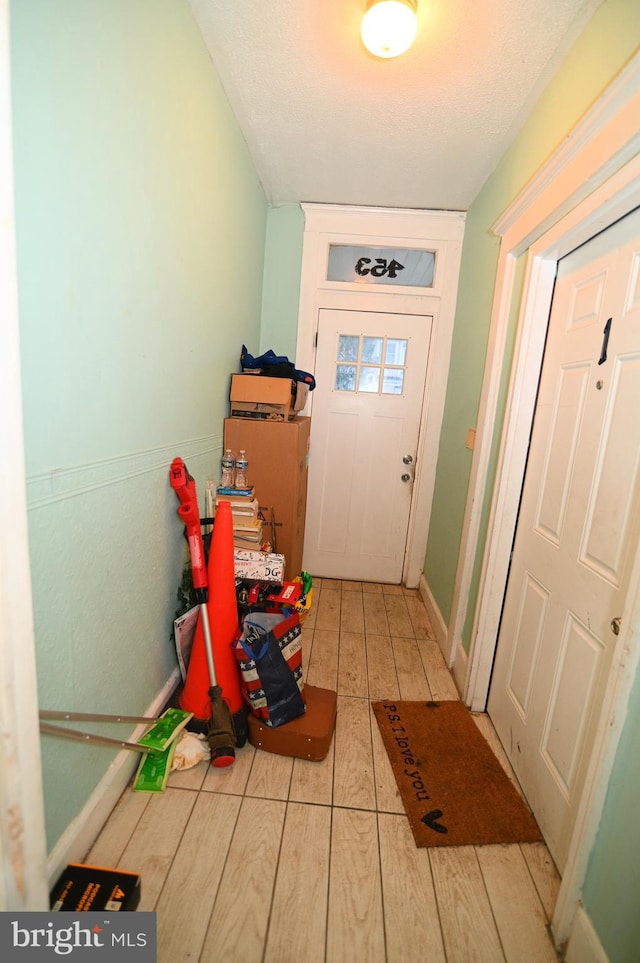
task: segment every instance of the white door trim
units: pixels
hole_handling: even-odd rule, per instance
[[[296,356],[296,367],[315,373],[316,353],[315,347],[319,310],[324,307],[425,315],[434,317],[423,407],[403,577],[403,583],[411,588],[418,585],[424,564],[448,374],[462,244],[466,214],[459,212],[425,211],[304,204],[305,221]],[[329,244],[334,242],[384,246],[424,246],[437,251],[434,287],[429,289],[377,289],[344,285],[345,290],[325,279]],[[312,414],[312,393],[305,414]]]
[[[517,305],[516,272],[517,258],[567,214],[639,153],[640,147],[637,119],[640,108],[640,55],[635,56],[493,227],[502,238],[495,285],[490,330],[465,514],[445,650],[450,664],[462,646],[461,637],[467,614],[467,606],[477,552],[502,374],[503,360],[511,313]],[[502,515],[520,498],[521,478],[514,493],[502,482],[509,425],[505,425],[483,563],[478,607],[472,632],[465,699],[476,710],[484,709],[505,583],[504,546],[496,550],[503,567],[489,561],[493,526],[501,522],[508,528],[515,526],[515,514]],[[524,370],[532,375],[524,385],[512,378],[507,411],[513,413],[513,406],[529,405],[537,387],[539,368],[534,357],[525,354],[534,347],[526,344],[523,328],[532,312],[536,317],[548,310],[556,260],[572,247],[556,250],[551,246],[534,264],[529,260],[519,322],[520,335],[517,350],[525,352]],[[623,186],[619,199],[611,198],[609,210],[585,212],[584,242],[635,206],[633,200],[625,202]],[[488,605],[487,590],[499,600]]]
[[[0,448],[0,659],[0,716],[2,731],[0,754],[0,856],[4,870],[0,878],[0,911],[47,910],[49,906],[40,759],[40,751],[27,525],[19,345],[12,158],[8,0],[0,0],[0,192],[0,317],[0,432],[3,442]]]
[[[520,305],[518,332],[481,576],[478,606],[474,622],[465,689],[465,702],[476,710],[485,708],[518,509],[557,260],[640,204],[640,137],[636,120],[640,113],[640,55],[635,57],[493,228],[502,240],[494,297],[494,305],[476,441],[450,630],[450,650],[454,652],[466,614],[466,597],[469,588],[478,541],[482,502],[487,476],[509,318],[517,306],[516,258],[528,250],[524,289]],[[619,671],[611,686],[587,781],[553,921],[554,936],[559,944],[567,939],[584,878],[588,854],[592,846],[638,660],[638,645],[632,642],[640,632],[640,557],[628,599],[624,636],[620,636]]]

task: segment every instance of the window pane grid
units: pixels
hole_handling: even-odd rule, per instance
[[[379,337],[364,335],[340,335],[338,341],[335,381],[335,390],[372,394],[399,395],[403,392],[408,341],[406,339]]]

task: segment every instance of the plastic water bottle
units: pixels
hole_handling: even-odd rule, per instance
[[[235,487],[238,489],[248,489],[247,475],[248,463],[245,450],[240,450],[238,457],[235,461]]]
[[[233,487],[234,483],[234,457],[231,449],[225,449],[221,462],[222,471],[221,476],[221,487]]]

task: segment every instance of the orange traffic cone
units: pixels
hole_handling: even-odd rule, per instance
[[[222,696],[232,715],[238,745],[243,745],[247,735],[247,711],[242,695],[238,665],[231,644],[239,628],[235,583],[233,532],[231,506],[229,502],[221,502],[217,508],[211,541],[207,571],[209,590],[208,607],[213,655],[217,682],[222,690]],[[200,618],[197,625],[184,687],[179,697],[179,704],[182,709],[192,712],[197,720],[207,720],[211,713],[209,690],[210,686],[203,627]]]

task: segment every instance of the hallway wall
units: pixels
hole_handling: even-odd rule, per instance
[[[218,474],[230,372],[237,370],[241,343],[259,343],[267,204],[262,189],[186,0],[33,0],[11,3],[12,80],[19,301],[29,529],[40,708],[143,714],[176,668],[171,632],[186,551],[167,470],[174,455],[183,456],[203,495],[205,477]],[[47,832],[50,850],[85,804],[115,756],[112,751],[43,736],[42,749]],[[128,735],[120,725],[111,734]]]
[[[272,347],[276,354],[285,354],[290,360],[295,361],[297,327],[300,293],[300,280],[302,264],[302,250],[304,230],[304,213],[299,205],[290,204],[269,208],[267,224],[263,294],[259,354]]]
[[[638,746],[640,742],[640,673],[637,674],[623,733],[610,779],[598,835],[588,866],[584,889],[584,902],[586,910],[599,935],[611,963],[626,963],[640,958],[640,842],[640,826],[638,818],[638,808],[640,801],[640,768],[637,763]]]

